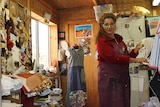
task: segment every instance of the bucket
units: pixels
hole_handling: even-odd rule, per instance
[[[93,8],[95,13],[95,17],[97,22],[99,21],[99,18],[103,13],[108,12],[113,12],[113,5],[111,4],[101,4],[103,5],[93,6]]]

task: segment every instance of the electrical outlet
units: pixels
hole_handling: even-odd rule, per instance
[[[129,28],[129,24],[125,24],[125,28]]]

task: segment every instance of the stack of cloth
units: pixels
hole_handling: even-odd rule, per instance
[[[2,96],[6,95],[10,95],[11,93],[11,91],[16,91],[21,89],[23,85],[21,80],[20,79],[12,78],[7,75],[4,75],[2,74],[1,84]]]

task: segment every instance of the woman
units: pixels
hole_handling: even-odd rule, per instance
[[[99,93],[100,107],[130,107],[130,84],[129,67],[129,63],[137,63],[147,61],[145,58],[135,58],[138,54],[139,49],[143,46],[138,45],[129,53],[127,49],[126,45],[123,40],[123,37],[117,34],[115,34],[116,24],[116,16],[112,13],[104,13],[100,18],[99,22],[100,28],[96,41],[97,46],[99,67],[98,68],[98,87]]]

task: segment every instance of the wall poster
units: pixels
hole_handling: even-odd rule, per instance
[[[58,33],[58,40],[65,40],[65,32],[63,31],[59,32]]]
[[[90,49],[91,45],[91,41],[90,38],[79,38],[78,41],[80,46],[83,47],[84,52],[84,56],[92,55],[91,54],[91,47]]]
[[[78,38],[88,38],[93,36],[92,29],[92,24],[86,24],[82,25],[75,25],[75,37]]]
[[[148,17],[147,20],[148,23],[147,23],[149,27],[149,30],[150,36],[155,36],[155,35],[157,28],[157,27],[160,17],[156,16],[158,17]]]

